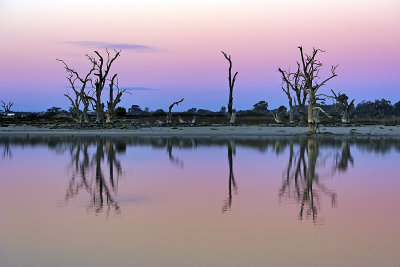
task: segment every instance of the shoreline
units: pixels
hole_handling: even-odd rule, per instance
[[[30,135],[33,136],[41,135],[52,136],[67,136],[71,135],[82,136],[137,136],[160,137],[178,136],[195,137],[272,137],[307,136],[314,136],[318,137],[322,136],[365,137],[400,137],[400,126],[393,126],[376,125],[372,126],[339,126],[335,127],[331,126],[327,127],[320,126],[320,132],[313,135],[307,135],[308,127],[276,126],[208,126],[186,127],[154,127],[131,129],[55,129],[30,126],[16,126],[0,127],[0,136]]]

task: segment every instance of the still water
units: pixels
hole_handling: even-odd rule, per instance
[[[399,171],[400,139],[313,139],[309,138],[265,139],[138,138],[77,137],[0,137],[0,266],[400,266],[400,178]]]

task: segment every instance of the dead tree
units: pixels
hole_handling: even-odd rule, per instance
[[[319,72],[323,64],[319,60],[315,59],[318,52],[326,52],[323,50],[314,48],[312,55],[308,55],[304,53],[302,48],[300,45],[299,48],[301,55],[302,72],[300,74],[304,80],[304,86],[303,90],[307,91],[308,97],[308,133],[315,133],[318,123],[315,116],[318,114],[314,111],[317,109],[321,110],[321,108],[316,106],[318,100],[325,100],[319,97],[322,95],[317,95],[318,90],[328,81],[333,78],[337,76],[335,72],[338,65],[331,67],[331,75],[320,83],[317,82]]]
[[[102,123],[104,120],[104,108],[105,106],[101,99],[102,92],[106,84],[111,67],[114,62],[120,55],[120,51],[114,50],[115,53],[113,57],[110,56],[110,52],[106,49],[107,56],[106,60],[98,51],[94,51],[98,58],[88,55],[86,55],[89,60],[94,64],[95,68],[94,76],[97,76],[93,86],[95,91],[92,105],[93,108],[96,112],[96,123]]]
[[[167,123],[169,126],[172,122],[172,108],[175,106],[173,105],[177,105],[185,100],[184,99],[183,97],[180,101],[177,101],[173,103],[169,106],[169,109],[167,115]]]
[[[7,103],[3,102],[5,101],[0,101],[2,102],[2,105],[4,112],[6,115],[10,113],[11,112],[11,108],[13,105],[14,104],[10,101]]]
[[[75,119],[76,123],[82,123],[82,116],[85,123],[89,122],[87,113],[89,105],[89,97],[85,90],[86,90],[86,86],[91,80],[90,76],[95,69],[94,63],[91,68],[83,79],[78,73],[78,72],[73,69],[69,68],[67,64],[63,60],[57,59],[55,60],[59,61],[63,63],[68,76],[66,77],[69,82],[72,89],[75,95],[74,99],[68,94],[64,94],[70,101],[73,108],[76,114]],[[77,80],[81,83],[79,90],[75,84]],[[80,103],[82,102],[84,106],[83,111],[80,110]]]
[[[341,94],[340,91],[337,95],[332,89],[333,97],[339,104],[341,108],[341,121],[346,124],[350,123],[350,118],[349,114],[350,110],[354,107],[354,98],[349,104],[348,101],[349,97],[345,94]]]
[[[235,122],[234,120],[232,123],[233,108],[232,110],[233,104],[233,90],[236,79],[238,72],[237,72],[232,76],[232,65],[231,56],[226,54],[224,51],[221,51],[225,58],[228,60],[229,64],[228,75],[229,86],[230,94],[229,92],[228,111],[228,121],[230,124],[234,124]]]
[[[290,124],[294,124],[294,120],[293,113],[294,113],[293,106],[293,102],[290,92],[289,88],[290,88],[287,84],[286,86],[286,90],[282,85],[282,90],[285,92],[288,98],[289,102],[289,122]]]
[[[288,96],[290,109],[289,111],[290,121],[294,120],[292,119],[294,111],[293,106],[293,100],[290,93],[290,88],[295,92],[294,105],[297,109],[300,115],[300,123],[304,123],[306,120],[306,107],[305,105],[307,97],[307,91],[303,90],[304,86],[304,82],[301,78],[300,64],[297,62],[297,72],[283,71],[280,67],[278,70],[282,76],[282,81],[286,86],[286,90],[283,86],[282,89],[286,94]]]
[[[109,101],[107,101],[106,121],[106,123],[113,123],[113,119],[116,105],[121,101],[121,97],[126,91],[126,89],[120,90],[118,84],[117,74],[114,74],[111,80],[110,79],[109,90]],[[114,85],[117,89],[117,93],[115,97],[115,99],[113,94],[114,92]]]

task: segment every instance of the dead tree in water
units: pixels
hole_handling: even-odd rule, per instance
[[[169,106],[169,109],[167,115],[167,123],[169,126],[172,122],[172,108],[175,106],[173,105],[177,105],[185,100],[184,99],[183,97],[180,101],[177,101],[173,103]]]
[[[282,89],[288,97],[290,110],[289,109],[290,120],[292,124],[293,118],[293,111],[294,113],[292,99],[289,88],[295,92],[296,97],[294,99],[294,104],[297,108],[300,115],[300,123],[304,123],[306,120],[306,108],[305,104],[307,97],[307,91],[303,90],[304,86],[304,82],[301,78],[300,64],[297,62],[297,72],[283,71],[280,67],[278,70],[282,76],[282,81],[286,86],[286,90],[283,86]]]
[[[11,108],[13,105],[14,104],[10,101],[7,103],[4,102],[4,101],[0,101],[2,102],[2,105],[4,112],[6,115],[11,112]]]
[[[349,104],[348,101],[349,97],[345,94],[341,94],[340,91],[337,95],[333,90],[331,90],[333,94],[333,98],[338,102],[341,108],[341,121],[346,124],[350,123],[350,118],[349,114],[350,110],[354,107],[354,98]]]
[[[57,59],[55,60],[62,62],[68,75],[67,78],[73,91],[75,95],[74,99],[68,94],[64,94],[70,101],[73,108],[76,114],[75,119],[76,123],[81,123],[83,118],[85,123],[89,122],[87,113],[89,105],[89,96],[85,91],[87,83],[91,81],[90,77],[92,73],[95,69],[94,63],[90,70],[83,79],[76,71],[68,67],[68,66],[63,60]],[[75,83],[78,79],[81,84],[79,90],[75,84]],[[83,111],[80,110],[80,103],[82,102],[84,106]]]
[[[314,48],[312,55],[308,55],[304,53],[302,48],[300,45],[299,48],[301,56],[302,71],[300,75],[301,75],[304,80],[304,86],[303,90],[307,91],[308,97],[308,129],[309,133],[315,133],[318,122],[316,121],[316,117],[321,109],[321,108],[316,106],[318,100],[325,100],[322,98],[318,98],[322,95],[317,95],[318,90],[328,81],[333,78],[337,76],[335,72],[338,65],[331,67],[331,75],[320,83],[316,81],[319,77],[318,75],[321,68],[323,64],[315,58],[318,52],[326,52],[323,50]]]
[[[235,115],[233,115],[234,111],[232,107],[233,107],[233,90],[236,79],[238,72],[237,72],[232,76],[232,65],[231,56],[226,54],[224,51],[221,51],[225,58],[228,60],[229,64],[228,75],[229,86],[230,94],[229,92],[228,111],[228,121],[230,124],[234,124],[235,122]],[[234,117],[234,119],[232,122],[232,117]]]
[[[121,97],[126,91],[126,89],[120,90],[118,86],[118,82],[117,75],[115,73],[111,80],[109,86],[109,101],[107,101],[106,121],[106,123],[113,123],[113,119],[116,105],[121,101]],[[114,85],[117,89],[117,93],[115,99],[113,95],[114,91]],[[116,81],[115,83],[115,79],[117,79]]]
[[[104,121],[104,104],[101,99],[101,96],[107,80],[111,67],[114,62],[120,55],[120,51],[114,50],[115,53],[113,57],[110,56],[108,49],[106,49],[107,56],[106,60],[98,51],[94,51],[98,58],[88,55],[86,55],[89,60],[94,64],[95,68],[94,75],[98,77],[95,79],[94,86],[95,92],[92,105],[94,110],[96,111],[96,123],[100,123]]]

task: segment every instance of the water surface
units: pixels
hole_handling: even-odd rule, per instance
[[[278,139],[268,138],[237,139],[165,138],[146,138],[70,137],[0,137],[0,200],[2,213],[0,223],[0,266],[400,266],[400,210],[400,177],[398,173],[400,139],[327,139],[297,138]]]

